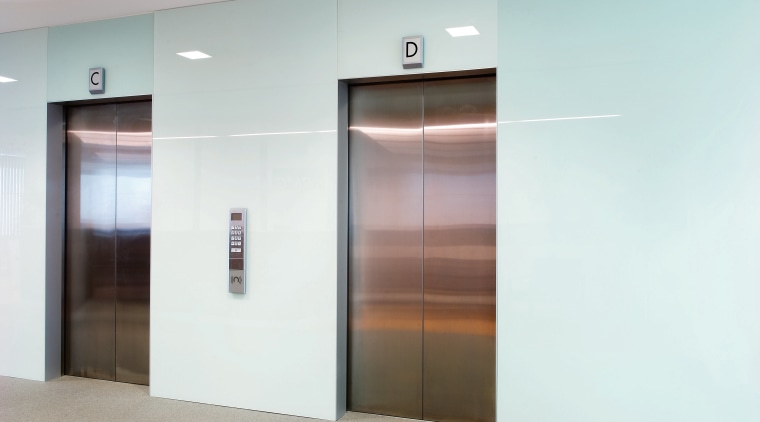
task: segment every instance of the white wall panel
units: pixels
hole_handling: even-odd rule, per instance
[[[496,67],[497,0],[383,0],[338,0],[338,74],[340,79],[345,79],[491,68]],[[402,37],[414,35],[424,35],[424,68],[402,69]],[[452,38],[445,28],[474,25],[481,34],[477,36]]]
[[[45,101],[46,87],[47,28],[0,34],[0,76],[13,78],[18,82],[0,83],[0,375],[39,380],[44,380],[46,368],[45,351],[45,233],[47,110]]]
[[[755,139],[760,132],[758,83],[760,38],[758,2],[631,2],[499,1],[499,140],[498,151],[499,213],[498,418],[502,421],[755,421],[760,420],[760,221],[760,143]],[[542,120],[606,115],[619,116],[583,119]]]
[[[337,79],[336,3],[332,1],[294,0],[286,1],[239,1],[158,12],[155,16],[155,59],[151,321],[151,394],[156,396],[334,420],[343,414],[345,381],[337,347],[345,333],[345,302],[338,303],[339,283],[346,283],[338,274],[339,155],[337,129],[338,90]],[[227,293],[227,217],[231,207],[248,208],[247,295],[241,296]],[[193,61],[177,56],[177,51],[201,50],[213,58]]]
[[[115,19],[49,28],[48,67],[49,65],[47,101],[52,102],[148,95],[152,93],[153,73],[153,14],[148,14]],[[88,70],[94,67],[104,67],[106,75],[106,90],[104,94],[89,94]]]

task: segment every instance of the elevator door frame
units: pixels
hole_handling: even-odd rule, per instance
[[[68,133],[69,109],[97,105],[109,105],[120,106],[136,103],[148,103],[150,107],[151,135],[152,140],[153,101],[151,94],[119,98],[111,98],[53,103],[48,104],[48,159],[60,159],[60,165],[48,163],[48,198],[51,199],[51,193],[60,192],[59,196],[52,195],[54,202],[54,209],[48,211],[48,239],[52,234],[60,237],[54,244],[48,244],[46,249],[55,253],[54,257],[48,257],[48,264],[58,268],[48,274],[48,290],[52,284],[59,286],[54,300],[59,303],[60,325],[54,324],[59,327],[57,347],[46,351],[50,358],[55,359],[56,365],[46,377],[49,379],[65,375],[67,371],[67,306],[67,249],[68,245],[67,232],[67,211],[69,198],[67,174],[69,170],[68,143]],[[149,385],[149,375],[142,380],[138,378],[126,379],[117,379],[115,375],[112,381]],[[151,141],[150,163],[150,177],[152,181],[152,143]],[[58,215],[53,226],[50,217]]]
[[[403,82],[417,82],[421,83],[450,80],[464,80],[474,77],[491,77],[496,78],[496,69],[484,69],[474,71],[439,74],[431,78],[424,75],[408,75],[386,78],[371,78],[358,80],[346,81],[350,90],[356,86],[367,85],[379,85]],[[347,260],[349,278],[347,280],[348,285],[347,302],[347,358],[346,362],[347,366],[347,404],[350,408],[352,382],[351,369],[353,357],[351,351],[353,336],[351,327],[352,323],[352,306],[351,302],[353,297],[351,279],[352,268],[351,249],[355,246],[352,241],[348,240],[349,256]],[[351,225],[353,220],[353,198],[351,198],[352,186],[355,182],[352,178],[353,171],[351,167],[355,164],[349,157],[348,169],[348,193],[349,199],[347,209],[349,207],[347,223],[349,240],[353,238]],[[490,375],[493,379],[494,386],[493,395],[494,405],[493,403],[494,420],[496,409],[495,399],[496,359],[496,338],[494,330],[493,341],[493,371]],[[494,289],[496,288],[495,261],[494,262],[494,273],[493,277]],[[432,415],[426,415],[423,407],[422,417],[432,418]],[[495,184],[496,174],[495,161],[493,175]],[[495,304],[492,312],[494,312],[493,323],[495,328]],[[346,107],[346,114],[350,113],[351,106]],[[494,162],[495,158],[496,143],[494,138]],[[493,92],[494,99],[496,95],[496,89],[494,85]],[[423,126],[427,126],[427,122],[423,117]],[[351,117],[347,116],[346,121],[351,123]],[[494,132],[496,115],[494,110]],[[352,156],[349,145],[349,156]],[[442,420],[434,416],[434,420]],[[346,96],[347,102],[351,95]],[[495,186],[494,188],[494,200],[495,198]],[[494,218],[494,230],[495,228],[495,216]],[[495,253],[495,241],[494,243],[494,255]],[[425,160],[423,152],[423,162]]]

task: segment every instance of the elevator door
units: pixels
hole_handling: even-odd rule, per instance
[[[151,185],[151,102],[131,103],[69,107],[67,121],[66,218],[64,365],[64,374],[148,385],[149,373],[149,304]]]
[[[495,76],[431,81],[352,86],[349,107],[350,190],[349,259],[349,404],[351,410],[438,421],[495,421],[495,149]]]

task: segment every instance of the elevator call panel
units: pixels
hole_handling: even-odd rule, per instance
[[[232,208],[229,213],[229,240],[228,244],[229,258],[229,293],[245,294],[246,287],[245,276],[245,243],[246,209],[240,208]]]

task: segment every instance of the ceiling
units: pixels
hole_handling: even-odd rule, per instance
[[[201,4],[221,2],[226,0],[0,0],[0,33],[36,28],[86,22],[149,13],[154,11]]]

